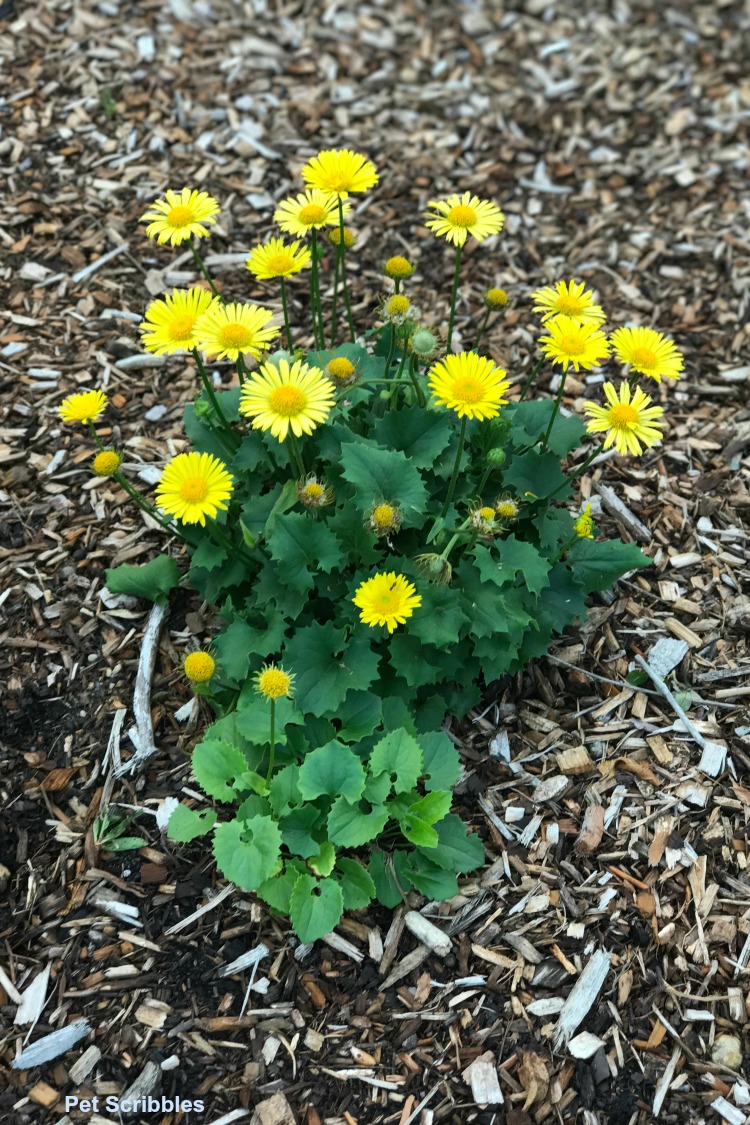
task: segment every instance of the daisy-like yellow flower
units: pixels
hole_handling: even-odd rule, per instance
[[[344,355],[332,357],[328,362],[324,370],[324,374],[332,381],[335,386],[342,388],[349,386],[355,382],[359,376],[359,372],[353,362]]]
[[[402,521],[401,511],[397,505],[384,500],[372,508],[365,526],[379,537],[385,537],[397,531]]]
[[[619,361],[631,365],[632,370],[648,376],[660,383],[661,378],[678,379],[683,368],[683,356],[672,340],[653,329],[645,327],[619,328],[611,333],[610,340]]]
[[[489,287],[484,294],[484,302],[487,308],[492,309],[497,309],[505,307],[508,301],[508,295],[506,291],[499,287]]]
[[[479,241],[501,232],[504,222],[504,215],[498,206],[491,201],[483,200],[467,191],[462,195],[454,194],[446,200],[430,201],[427,205],[438,214],[425,213],[426,225],[439,237],[444,237],[458,247],[465,245],[468,234]]]
[[[328,192],[313,188],[300,194],[283,199],[274,213],[273,219],[284,232],[294,235],[307,235],[313,230],[338,224],[339,218],[337,197]],[[345,216],[351,210],[350,204],[346,203],[343,206]]]
[[[577,373],[580,369],[589,370],[608,357],[610,350],[606,337],[595,322],[584,322],[564,314],[560,314],[550,319],[546,325],[549,335],[540,337],[539,341],[544,355],[554,363],[562,365],[565,372],[571,363]]]
[[[108,403],[107,396],[100,390],[92,390],[84,392],[75,393],[66,397],[61,404],[58,411],[60,417],[64,422],[88,424],[97,421]]]
[[[309,250],[301,247],[299,240],[287,245],[282,238],[274,238],[263,244],[256,246],[247,260],[246,267],[259,281],[287,277],[309,267],[311,263],[311,255]]]
[[[292,695],[292,684],[295,676],[285,671],[281,667],[273,665],[266,665],[254,676],[256,690],[267,699],[273,700]]]
[[[239,355],[248,353],[258,360],[263,351],[268,350],[270,341],[279,334],[280,328],[269,324],[274,315],[272,311],[261,306],[236,302],[224,304],[216,300],[201,316],[195,326],[195,333],[198,340],[198,347],[212,357],[218,359],[227,358],[236,361]]]
[[[506,494],[496,501],[495,508],[495,512],[498,518],[506,522],[510,522],[516,519],[518,515],[518,504]]]
[[[391,634],[398,624],[404,624],[406,620],[422,602],[421,596],[417,594],[415,586],[402,575],[398,575],[394,572],[380,573],[361,583],[352,600],[360,610],[360,620],[371,627],[385,625]]]
[[[183,670],[186,677],[192,683],[206,683],[213,677],[216,665],[214,660],[210,653],[203,651],[196,651],[186,655],[183,661]]]
[[[334,388],[317,367],[310,367],[300,359],[290,365],[286,359],[279,359],[278,365],[267,363],[248,377],[242,388],[239,412],[253,419],[253,428],[268,431],[281,442],[287,438],[290,428],[295,437],[310,433],[326,420],[335,401]]]
[[[170,354],[192,350],[198,346],[198,339],[195,330],[197,320],[213,303],[216,299],[211,292],[198,286],[187,290],[175,289],[163,299],[156,299],[147,308],[144,319],[139,326],[144,349],[154,354]]]
[[[542,323],[545,323],[553,317],[562,314],[584,322],[600,324],[606,319],[606,315],[601,307],[594,303],[594,294],[592,290],[587,290],[584,283],[579,283],[572,279],[568,282],[560,281],[551,286],[542,287],[534,291],[531,296],[536,303],[533,307],[533,311],[542,313]]]
[[[349,227],[344,227],[343,236],[344,247],[348,249],[352,248],[355,244],[357,240],[357,236]],[[335,246],[339,246],[341,242],[341,231],[339,227],[331,229],[328,233],[326,237],[331,244]]]
[[[320,152],[306,164],[302,170],[302,177],[306,183],[322,191],[334,193],[336,196],[345,197],[347,193],[366,191],[378,182],[379,177],[374,166],[365,156],[348,149],[326,150]]]
[[[401,280],[409,277],[415,272],[415,267],[409,260],[402,256],[391,256],[385,263],[383,269],[384,274],[390,278],[396,280]]]
[[[431,368],[428,378],[433,395],[439,404],[455,411],[459,417],[486,419],[497,415],[501,406],[507,402],[503,394],[511,385],[504,370],[495,366],[491,359],[480,356],[473,352],[463,352],[455,355],[450,354]]]
[[[383,299],[381,303],[380,312],[381,317],[388,322],[398,326],[402,325],[407,318],[413,318],[416,314],[408,297],[402,294],[393,294]]]
[[[101,450],[94,458],[92,464],[92,470],[96,476],[105,477],[113,476],[119,469],[123,459],[122,454],[114,450]]]
[[[480,534],[484,538],[492,539],[500,529],[496,522],[496,512],[493,507],[485,506],[478,506],[471,509],[469,515],[470,521],[472,525]]]
[[[205,224],[213,224],[220,209],[218,202],[206,192],[194,190],[185,187],[179,193],[171,190],[166,190],[164,199],[157,199],[139,221],[149,223],[146,232],[147,236],[162,244],[169,242],[173,245],[178,245],[192,236],[207,237],[210,233]]]
[[[190,452],[176,455],[166,466],[156,490],[157,503],[164,512],[187,524],[199,523],[205,527],[206,517],[215,518],[218,511],[227,509],[227,501],[233,491],[233,478],[222,461],[208,453]]]
[[[583,510],[576,519],[573,524],[573,528],[575,535],[579,538],[585,538],[594,539],[593,531],[594,525],[590,504],[587,504]]]
[[[584,411],[591,419],[586,426],[589,433],[606,433],[604,449],[614,446],[619,453],[639,455],[643,452],[642,446],[650,447],[663,438],[659,420],[663,413],[663,408],[650,406],[652,399],[637,386],[632,392],[628,382],[620,383],[619,392],[611,382],[605,382],[603,389],[608,406],[601,406],[590,401],[584,404]]]
[[[333,490],[320,482],[316,476],[312,474],[297,482],[296,486],[298,498],[306,507],[315,508],[330,505],[334,500]]]

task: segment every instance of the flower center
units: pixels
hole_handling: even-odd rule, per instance
[[[276,414],[288,417],[296,415],[305,407],[307,400],[303,392],[297,387],[285,385],[274,389],[269,397],[269,406]]]
[[[609,416],[611,425],[619,427],[628,427],[638,422],[639,415],[637,409],[629,403],[620,403],[610,409]]]
[[[241,347],[249,343],[251,338],[251,334],[247,327],[240,323],[232,322],[221,327],[217,335],[217,338],[222,347]]]
[[[334,378],[345,379],[352,375],[355,369],[353,364],[345,357],[333,357],[328,364],[328,371]]]
[[[493,521],[496,514],[494,509],[489,507],[483,507],[479,509],[479,514],[484,520],[489,521]]]
[[[312,203],[303,207],[299,213],[299,221],[307,225],[312,225],[324,222],[326,218],[326,213],[325,208],[318,204]]]
[[[565,335],[560,341],[560,349],[568,355],[575,356],[585,353],[585,340],[579,335]]]
[[[636,366],[647,369],[655,366],[657,361],[654,353],[649,347],[637,347],[632,351],[631,363]]]
[[[507,519],[513,518],[517,513],[516,505],[511,502],[504,502],[499,504],[496,511],[498,516]]]
[[[395,277],[407,277],[411,272],[412,267],[409,261],[403,257],[399,256],[395,256],[388,259],[386,263],[386,272]]]
[[[180,486],[180,495],[182,499],[188,503],[199,503],[205,499],[209,491],[207,482],[204,478],[196,476],[184,478]]]
[[[575,315],[581,312],[584,307],[583,302],[577,297],[571,294],[565,294],[558,297],[557,304],[557,311],[567,315]]]
[[[193,333],[196,318],[189,315],[176,316],[169,326],[169,335],[172,340],[177,341],[183,341],[189,339]]]
[[[467,228],[473,225],[477,219],[476,211],[470,206],[461,204],[452,207],[448,213],[447,217],[450,223],[456,226]]]
[[[387,301],[387,310],[390,315],[400,315],[406,313],[409,308],[409,301],[407,297],[400,295],[394,295]]]
[[[483,384],[479,380],[469,377],[456,380],[453,387],[453,391],[455,398],[466,403],[475,403],[479,401],[484,397],[485,389]]]
[[[372,518],[375,524],[380,528],[388,528],[394,523],[395,511],[393,507],[388,504],[382,504],[375,507],[372,514]]]
[[[307,499],[318,499],[324,494],[324,488],[320,483],[312,482],[306,485],[303,489],[303,493]]]
[[[261,692],[268,697],[275,699],[287,694],[290,684],[289,676],[284,672],[278,669],[268,669],[259,677],[258,686]]]
[[[193,211],[188,207],[181,204],[171,208],[166,217],[169,225],[175,228],[181,228],[190,224],[193,220]]]
[[[294,259],[289,255],[284,253],[280,253],[270,257],[267,262],[267,269],[271,272],[278,274],[283,274],[294,268]]]
[[[338,192],[347,190],[350,184],[350,177],[340,171],[328,173],[327,182],[327,189],[333,192]]]

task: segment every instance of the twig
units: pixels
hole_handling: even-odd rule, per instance
[[[151,681],[157,656],[159,637],[166,614],[166,606],[154,605],[150,613],[144,633],[133,698],[133,711],[136,725],[128,730],[128,736],[137,750],[129,761],[119,766],[115,771],[117,776],[121,776],[131,771],[141,762],[153,755],[156,751],[150,705]]]
[[[234,891],[234,884],[229,883],[219,892],[206,903],[195,911],[188,917],[173,925],[163,932],[165,936],[170,936],[181,931],[189,926],[200,917],[212,910]]]
[[[672,707],[691,735],[703,750],[707,745],[707,741],[694,726],[663,680],[638,653],[634,659],[649,676],[652,681]]]

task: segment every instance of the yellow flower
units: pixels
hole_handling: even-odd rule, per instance
[[[642,445],[649,448],[661,439],[662,432],[659,420],[663,413],[663,407],[650,407],[651,399],[640,387],[635,388],[631,399],[631,388],[627,382],[620,383],[619,393],[611,382],[605,382],[603,389],[608,406],[600,406],[592,402],[585,402],[584,412],[592,419],[586,426],[589,433],[606,433],[604,444],[605,450],[613,445],[623,456],[629,452],[639,456],[642,452]]]
[[[508,299],[508,294],[504,289],[497,287],[491,287],[486,290],[484,296],[484,302],[487,307],[491,309],[503,308],[507,305]]]
[[[193,683],[204,683],[210,680],[214,674],[216,665],[214,659],[207,651],[196,651],[186,655],[183,662],[183,670],[186,677]]]
[[[213,303],[216,299],[211,292],[198,286],[187,290],[175,289],[163,299],[154,300],[147,308],[144,319],[140,325],[143,347],[153,354],[171,354],[195,349],[198,345],[195,327],[197,320]]]
[[[359,373],[354,363],[345,356],[333,356],[328,362],[324,370],[324,374],[339,388],[347,387],[357,380]]]
[[[344,227],[343,236],[344,244],[345,248],[349,249],[353,247],[358,239],[356,235],[349,227]],[[327,233],[328,241],[335,246],[339,246],[341,241],[341,232],[340,228],[334,228]]]
[[[253,428],[267,430],[280,441],[286,440],[290,427],[295,437],[310,433],[326,420],[335,401],[334,389],[319,369],[298,360],[291,365],[284,359],[280,359],[277,366],[271,363],[264,364],[258,372],[252,373],[243,385],[239,410],[241,414],[253,418]]]
[[[248,353],[258,360],[263,351],[268,350],[269,342],[279,334],[279,328],[273,325],[266,327],[273,318],[273,312],[261,306],[237,302],[224,304],[216,300],[199,319],[195,327],[195,332],[199,342],[197,346],[216,359],[228,358],[236,361],[239,355]]]
[[[333,193],[337,196],[344,196],[348,193],[365,191],[376,184],[379,178],[374,165],[362,155],[346,148],[338,150],[325,150],[320,152],[306,164],[302,170],[302,177],[306,183],[322,191]]]
[[[591,513],[591,507],[589,503],[574,521],[573,528],[575,535],[579,538],[594,538],[593,531],[594,525]]]
[[[554,363],[561,364],[566,372],[571,363],[576,372],[582,369],[587,370],[597,365],[609,355],[609,346],[605,334],[599,330],[596,322],[584,322],[567,315],[559,314],[548,321],[546,325],[549,335],[540,337],[543,354]]]
[[[157,199],[139,221],[149,223],[146,232],[147,236],[162,244],[169,242],[173,245],[178,245],[192,236],[207,237],[210,233],[204,224],[209,223],[213,224],[220,209],[218,202],[206,192],[191,190],[185,186],[179,194],[171,190],[166,190],[164,199]]]
[[[383,270],[384,274],[390,278],[399,280],[408,278],[414,273],[415,267],[409,260],[402,256],[391,256],[385,263]]]
[[[495,509],[488,506],[478,508],[478,513],[485,522],[493,522],[496,514]]]
[[[264,665],[260,672],[256,673],[254,678],[257,691],[267,699],[274,701],[279,698],[291,695],[292,691],[292,683],[295,678],[294,674],[287,673],[280,667],[272,665]]]
[[[444,237],[458,247],[464,245],[469,234],[479,241],[501,232],[504,222],[504,215],[498,206],[490,201],[480,199],[467,191],[461,196],[454,194],[446,200],[428,202],[428,207],[432,208],[439,214],[435,215],[426,212],[426,226],[432,230],[436,236]]]
[[[678,380],[683,367],[683,357],[671,339],[648,327],[636,327],[634,328],[618,328],[611,333],[610,339],[618,360],[631,366],[632,370],[648,376],[660,382],[662,377]]]
[[[198,523],[205,527],[206,516],[215,518],[219,510],[225,510],[233,489],[233,479],[222,461],[208,453],[191,452],[176,455],[166,466],[156,490],[157,503],[164,512],[187,524]]]
[[[495,512],[498,518],[506,522],[510,522],[516,519],[518,515],[518,504],[508,496],[502,496],[495,504]]]
[[[314,508],[330,505],[334,500],[334,491],[318,481],[317,477],[313,474],[298,482],[296,486],[299,500],[307,507]]]
[[[280,203],[274,214],[273,219],[284,232],[294,235],[304,235],[315,229],[338,224],[339,218],[337,197],[327,192],[313,188],[295,196],[288,197]],[[348,214],[351,209],[349,203],[344,203],[344,215]]]
[[[431,368],[428,378],[432,392],[439,404],[455,411],[459,417],[486,419],[498,415],[500,406],[508,402],[503,396],[511,383],[504,378],[506,371],[495,366],[489,358],[480,356],[473,352],[463,352],[456,355],[449,355]]]
[[[289,276],[309,267],[311,263],[311,255],[309,250],[302,248],[299,240],[286,245],[282,238],[275,238],[264,244],[256,246],[247,260],[246,266],[260,281]]]
[[[398,506],[387,501],[382,501],[372,509],[365,526],[379,537],[387,536],[397,531],[402,521],[401,511]]]
[[[531,294],[533,300],[537,302],[533,307],[533,311],[542,313],[542,323],[545,323],[553,317],[562,314],[583,322],[588,322],[600,325],[606,318],[603,309],[594,303],[594,294],[592,290],[587,290],[584,283],[579,283],[572,279],[568,282],[560,281],[551,286],[539,288]]]
[[[413,318],[416,314],[408,297],[402,294],[394,294],[385,298],[381,303],[380,311],[382,319],[396,325],[402,325],[407,318]]]
[[[385,625],[391,634],[397,625],[402,624],[412,615],[414,609],[421,605],[422,599],[416,592],[416,588],[402,575],[391,572],[378,574],[362,582],[358,588],[352,600],[360,610],[360,620],[371,627]]]
[[[83,424],[91,423],[97,420],[104,410],[108,402],[107,396],[100,390],[91,390],[86,392],[74,393],[64,399],[59,408],[59,417],[65,422],[79,422]]]
[[[121,454],[114,450],[101,450],[94,458],[92,465],[93,472],[98,476],[105,477],[112,476],[118,471],[123,459]]]

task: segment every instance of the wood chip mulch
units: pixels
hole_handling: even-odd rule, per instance
[[[107,1095],[203,1099],[204,1112],[133,1113],[133,1125],[251,1122],[255,1125],[537,1125],[750,1122],[750,875],[750,782],[748,524],[750,497],[748,146],[747,7],[738,3],[495,3],[226,0],[49,0],[40,6],[0,2],[0,161],[6,173],[0,222],[0,590],[0,898],[0,1117],[14,1124],[120,1121],[103,1108]],[[416,897],[392,913],[377,907],[347,917],[332,937],[305,949],[253,899],[225,887],[201,845],[172,847],[155,820],[163,799],[191,792],[189,753],[209,716],[193,707],[178,665],[184,651],[211,639],[212,612],[186,591],[173,599],[161,637],[150,699],[158,752],[137,771],[116,776],[113,763],[131,756],[132,699],[147,609],[103,590],[106,566],[145,561],[164,546],[115,486],[90,476],[91,445],[56,420],[63,394],[102,385],[112,398],[103,436],[124,449],[129,472],[146,486],[163,460],[182,447],[180,415],[196,389],[192,365],[143,355],[136,326],[152,296],[195,278],[189,255],[149,244],[136,220],[164,187],[201,186],[223,203],[209,258],[221,286],[244,299],[269,300],[242,266],[247,251],[270,231],[273,202],[296,189],[300,165],[321,147],[355,147],[376,161],[382,185],[355,205],[352,281],[360,324],[371,323],[386,253],[413,253],[419,265],[411,288],[425,313],[446,307],[451,251],[418,225],[427,200],[465,189],[499,201],[508,218],[503,235],[466,253],[457,326],[470,346],[482,286],[506,287],[511,304],[491,325],[488,348],[520,384],[537,334],[528,296],[536,286],[574,275],[596,287],[613,323],[650,323],[674,337],[687,359],[680,385],[652,388],[669,409],[665,445],[638,460],[603,458],[580,481],[605,533],[639,541],[655,564],[593,601],[589,621],[521,675],[490,686],[484,706],[451,728],[465,758],[456,806],[486,844],[487,868],[463,881],[459,898],[432,908]],[[96,844],[93,821],[106,810],[133,815],[141,849],[116,854]],[[77,1021],[90,1026],[74,1044],[37,1065],[11,1065],[47,1036],[74,1035]],[[578,411],[597,386],[570,380],[565,408]],[[100,1098],[98,1115],[64,1108],[68,1095]],[[640,658],[667,681],[625,682]]]

